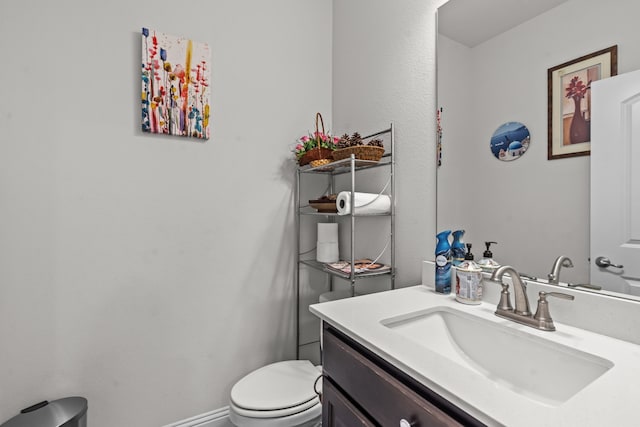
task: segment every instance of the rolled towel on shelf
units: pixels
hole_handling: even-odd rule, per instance
[[[391,212],[391,200],[388,195],[372,193],[366,193],[354,192],[354,202],[355,206],[353,210],[354,214],[362,215],[369,214],[385,214]],[[351,192],[347,191],[344,191],[339,193],[336,199],[336,204],[338,212],[338,215],[347,215],[352,213],[351,202]]]

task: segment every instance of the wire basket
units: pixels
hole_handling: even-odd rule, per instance
[[[382,157],[385,151],[384,148],[376,146],[358,145],[359,146],[354,146],[336,150],[331,153],[334,160],[341,160],[347,158],[349,158],[351,154],[354,154],[356,159],[363,160],[375,161],[379,161]]]

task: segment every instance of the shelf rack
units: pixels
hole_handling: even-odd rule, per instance
[[[327,274],[329,281],[329,290],[333,291],[333,278],[337,277],[349,281],[350,285],[351,296],[355,295],[355,281],[388,275],[391,289],[395,289],[396,264],[395,259],[395,178],[394,126],[392,122],[389,127],[380,131],[363,137],[363,141],[378,136],[388,135],[388,150],[379,161],[373,161],[356,159],[353,154],[348,158],[317,167],[304,166],[297,169],[295,196],[295,221],[296,233],[295,252],[297,259],[295,264],[296,268],[295,276],[296,320],[296,354],[298,359],[300,346],[312,343],[300,343],[300,266],[304,265]],[[389,168],[390,186],[388,192],[391,199],[391,212],[383,214],[357,214],[339,215],[335,213],[318,212],[309,206],[301,207],[301,177],[307,174],[327,175],[329,183],[328,190],[329,195],[335,193],[334,177],[343,174],[350,174],[351,207],[355,206],[356,176],[358,171],[383,167]],[[300,248],[301,216],[322,216],[333,222],[339,217],[349,217],[350,223],[350,249],[351,273],[346,273],[330,269],[323,263],[313,260],[301,259]],[[373,271],[359,273],[355,273],[355,224],[358,217],[390,217],[390,270],[377,272]]]

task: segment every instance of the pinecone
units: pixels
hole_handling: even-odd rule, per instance
[[[369,141],[367,145],[372,146],[374,146],[384,148],[383,141],[379,139],[371,139],[373,140]]]
[[[349,135],[345,133],[340,139],[336,146],[337,149],[341,149],[348,148],[350,145]]]
[[[362,138],[361,136],[358,132],[354,132],[351,137],[350,140],[350,146],[354,146],[363,145],[362,142]]]

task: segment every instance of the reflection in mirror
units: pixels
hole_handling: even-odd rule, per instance
[[[491,153],[499,160],[504,161],[511,161],[516,160],[522,156],[528,149],[530,142],[530,134],[526,126],[519,122],[507,122],[498,127],[491,137],[490,144]]]
[[[546,280],[557,257],[564,254],[572,259],[574,267],[563,269],[561,281],[582,284],[590,284],[589,226],[590,222],[590,156],[547,160],[547,69],[609,46],[618,45],[618,75],[640,68],[640,28],[637,24],[640,8],[638,0],[559,0],[534,2],[523,0],[451,0],[438,9],[438,106],[442,108],[442,164],[438,170],[437,229],[466,229],[465,241],[480,249],[485,241],[499,242],[491,248],[496,261],[513,266],[526,275]],[[530,145],[526,155],[515,162],[500,162],[487,148],[494,130],[504,122],[525,123],[530,133]],[[527,10],[532,4],[543,9]]]

